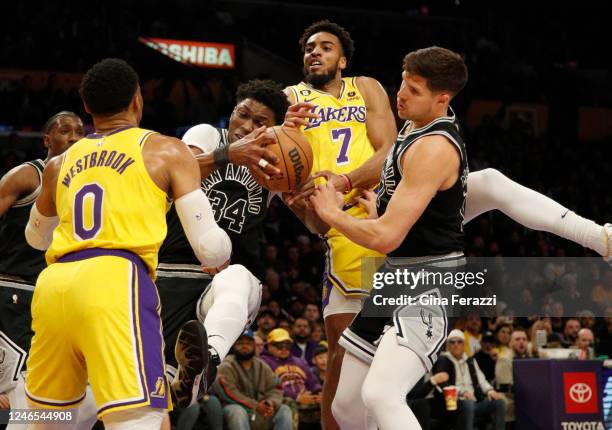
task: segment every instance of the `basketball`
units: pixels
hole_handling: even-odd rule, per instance
[[[313,155],[310,145],[303,133],[298,129],[294,128],[279,126],[268,128],[266,133],[274,133],[277,142],[266,147],[278,157],[279,162],[276,166],[280,171],[280,173],[266,181],[265,187],[272,191],[284,192],[293,191],[299,188],[309,176],[312,167]]]

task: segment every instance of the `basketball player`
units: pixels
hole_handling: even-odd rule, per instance
[[[282,122],[288,107],[288,101],[281,89],[276,83],[266,80],[254,80],[239,86],[236,95],[237,103],[230,117],[228,129],[220,129],[207,124],[199,124],[188,130],[182,139],[198,157],[202,181],[201,188],[208,197],[218,223],[228,234],[232,242],[232,264],[213,278],[202,270],[181,228],[176,211],[172,208],[167,217],[168,235],[161,249],[157,284],[162,305],[162,317],[169,375],[173,376],[175,371],[174,346],[179,329],[186,321],[197,319],[203,323],[207,333],[210,356],[209,365],[200,394],[204,394],[215,378],[217,365],[222,361],[235,341],[255,319],[261,302],[261,283],[252,273],[259,273],[260,247],[264,240],[262,226],[273,194],[257,183],[279,171],[274,165],[278,159],[264,146],[274,141],[263,129]],[[195,400],[190,384],[195,375],[177,378],[187,387],[180,391],[190,395],[177,398],[179,406],[185,407]],[[270,160],[268,165],[262,161],[266,159]],[[184,348],[179,345],[178,354]]]
[[[445,265],[463,265],[464,232],[462,227],[468,169],[465,147],[456,120],[449,107],[450,100],[464,87],[467,80],[467,68],[459,55],[443,48],[433,47],[412,52],[405,57],[402,84],[397,96],[399,118],[409,120],[385,161],[376,207],[379,217],[365,220],[352,217],[339,209],[336,191],[332,184],[321,185],[310,199],[318,215],[327,223],[360,245],[367,246],[387,255],[385,270],[391,270],[415,260],[434,266],[443,261]],[[353,429],[366,428],[366,412],[372,415],[380,429],[421,428],[405,401],[405,395],[433,364],[446,335],[446,317],[443,308],[431,306],[423,309],[430,315],[430,336],[421,328],[422,320],[416,317],[401,317],[405,309],[397,308],[394,318],[367,318],[360,312],[342,336],[340,343],[346,350],[340,380],[333,407],[336,418],[342,428]],[[382,333],[386,324],[396,327],[385,332],[377,348],[374,343]]]
[[[303,52],[304,81],[285,90],[292,103],[309,103],[311,115],[303,131],[313,149],[313,163],[312,172],[322,172],[337,190],[345,193],[346,211],[353,216],[366,217],[366,212],[358,205],[352,204],[358,188],[370,188],[378,182],[382,163],[395,138],[397,131],[387,94],[378,81],[369,77],[343,77],[342,72],[349,65],[353,51],[353,41],[348,32],[337,24],[325,20],[313,24],[304,31],[299,43]],[[322,397],[322,421],[327,430],[337,428],[331,414],[331,404],[339,376],[343,350],[336,347],[340,335],[361,308],[363,297],[369,293],[362,287],[360,266],[362,257],[381,255],[373,251],[353,243],[334,228],[327,230],[323,228],[327,245],[326,270],[323,281],[323,314],[328,345],[328,365]],[[288,201],[290,207],[313,190],[314,180],[303,186],[303,192]],[[301,216],[307,225],[321,226],[307,217]]]
[[[48,153],[45,160],[36,159],[17,166],[4,175],[0,181],[0,348],[3,358],[0,362],[0,393],[7,393],[12,409],[26,409],[27,404],[23,391],[24,380],[21,372],[32,338],[30,306],[36,278],[46,265],[43,253],[30,247],[26,242],[23,232],[28,220],[30,210],[40,191],[43,168],[50,159],[62,153],[83,136],[83,122],[74,112],[62,111],[49,118],[43,128],[43,141]]]
[[[165,216],[168,196],[172,196],[187,237],[201,263],[206,267],[217,268],[227,264],[231,251],[231,243],[226,233],[217,226],[209,202],[199,187],[200,177],[197,161],[181,141],[138,128],[142,115],[143,103],[136,72],[123,60],[105,59],[87,71],[80,86],[85,108],[92,116],[96,132],[77,142],[60,157],[50,160],[44,171],[40,195],[32,208],[26,231],[27,242],[36,249],[47,249],[46,258],[49,265],[38,278],[32,303],[32,326],[34,335],[27,365],[26,394],[32,406],[44,408],[72,408],[83,400],[86,384],[89,379],[98,407],[98,416],[108,429],[145,429],[160,428],[166,410],[171,409],[163,357],[159,298],[152,280],[157,266],[157,253],[166,233]],[[202,357],[204,368],[207,357]]]
[[[354,206],[356,188],[367,188],[379,181],[382,161],[389,149],[387,143],[394,140],[387,135],[398,131],[388,109],[371,109],[367,90],[358,91],[364,83],[376,83],[371,77],[341,78],[341,72],[348,64],[353,51],[353,42],[348,33],[336,24],[321,20],[306,29],[300,41],[304,55],[305,82],[285,89],[290,100],[299,104],[292,106],[292,117],[284,121],[287,126],[301,126],[313,149],[314,160],[312,171],[315,177],[323,176],[330,180],[337,190],[345,193],[345,207],[351,215],[364,217],[364,210]],[[595,250],[609,262],[612,257],[612,225],[601,226],[578,215],[547,197],[514,182],[493,168],[469,174],[465,223],[487,211],[497,209],[526,227],[550,232]],[[325,326],[330,345],[328,373],[323,391],[322,414],[326,429],[336,428],[330,410],[342,359],[342,349],[336,347],[339,336],[360,309],[367,290],[361,286],[360,269],[361,258],[380,255],[350,242],[334,229],[330,229],[298,202],[314,191],[314,180],[303,186],[303,192],[288,200],[289,205],[312,232],[326,234],[328,250],[323,298]],[[365,125],[348,120],[358,117],[356,111],[363,115],[359,119],[365,118]],[[372,142],[378,149],[369,161],[366,156],[372,153]],[[357,85],[357,91],[351,91],[351,84]],[[378,93],[377,100],[382,100],[382,95]],[[351,151],[359,156],[349,156]]]

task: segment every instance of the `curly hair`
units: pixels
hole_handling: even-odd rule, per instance
[[[138,85],[138,76],[134,69],[125,61],[121,59],[111,58],[107,58],[97,63],[88,70],[83,78],[80,87],[80,93],[84,102],[92,114],[97,115],[108,115],[120,112],[127,108],[137,89]]]
[[[305,52],[305,46],[309,38],[314,34],[321,32],[326,32],[335,35],[339,40],[342,46],[343,55],[346,59],[348,66],[354,52],[354,42],[351,37],[349,32],[339,25],[328,20],[322,20],[312,24],[304,30],[304,32],[299,41],[302,52]]]
[[[275,116],[274,120],[275,124],[280,124],[284,118],[289,105],[287,97],[282,90],[282,86],[271,80],[252,80],[240,85],[237,90],[236,95],[237,103],[248,98],[252,99],[264,105],[272,110]]]

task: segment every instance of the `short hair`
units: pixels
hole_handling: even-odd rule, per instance
[[[111,58],[107,58],[93,65],[86,73],[80,85],[80,93],[83,100],[90,112],[95,115],[112,115],[127,109],[138,87],[138,76],[134,69],[125,61],[121,59]]]
[[[468,77],[467,67],[463,59],[459,54],[445,48],[434,46],[411,52],[404,57],[403,68],[406,72],[420,76],[426,79],[428,88],[433,91],[449,91],[453,96],[460,92],[466,85]]]
[[[58,120],[63,117],[71,117],[81,121],[81,119],[76,113],[69,111],[62,111],[55,114],[48,119],[45,123],[42,129],[42,133],[46,134],[50,133],[55,126],[57,126]]]
[[[326,32],[335,35],[339,40],[342,47],[343,55],[346,59],[347,65],[350,63],[354,50],[354,42],[349,32],[339,25],[328,20],[322,20],[312,24],[304,30],[304,32],[299,41],[302,52],[304,52],[307,41],[312,35],[321,32]]]
[[[238,103],[245,99],[250,98],[264,105],[273,111],[275,124],[279,124],[283,122],[286,113],[289,106],[289,102],[284,92],[281,85],[271,80],[251,80],[240,85],[237,90],[236,97]]]

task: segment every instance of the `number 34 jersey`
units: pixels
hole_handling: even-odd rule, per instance
[[[215,215],[215,220],[220,227],[227,232],[232,242],[232,263],[245,265],[250,271],[257,272],[261,244],[264,240],[262,224],[267,214],[272,192],[258,185],[247,167],[229,163],[224,168],[214,170],[202,181],[201,186],[208,198]],[[167,215],[168,236],[160,251],[160,263],[169,264],[199,264],[185,236],[174,208]],[[189,130],[182,139],[189,145],[197,147],[206,152],[229,145],[228,129],[215,128],[207,124],[200,124]]]
[[[47,263],[51,264],[68,253],[91,248],[122,249],[130,251],[139,256],[147,266],[149,274],[153,277],[157,266],[158,250],[166,234],[166,193],[154,183],[145,166],[142,155],[142,148],[147,138],[155,132],[133,127],[116,130],[106,135],[92,134],[80,140],[65,152],[58,178],[56,196],[56,204],[60,225],[54,230],[52,243],[46,254]]]

